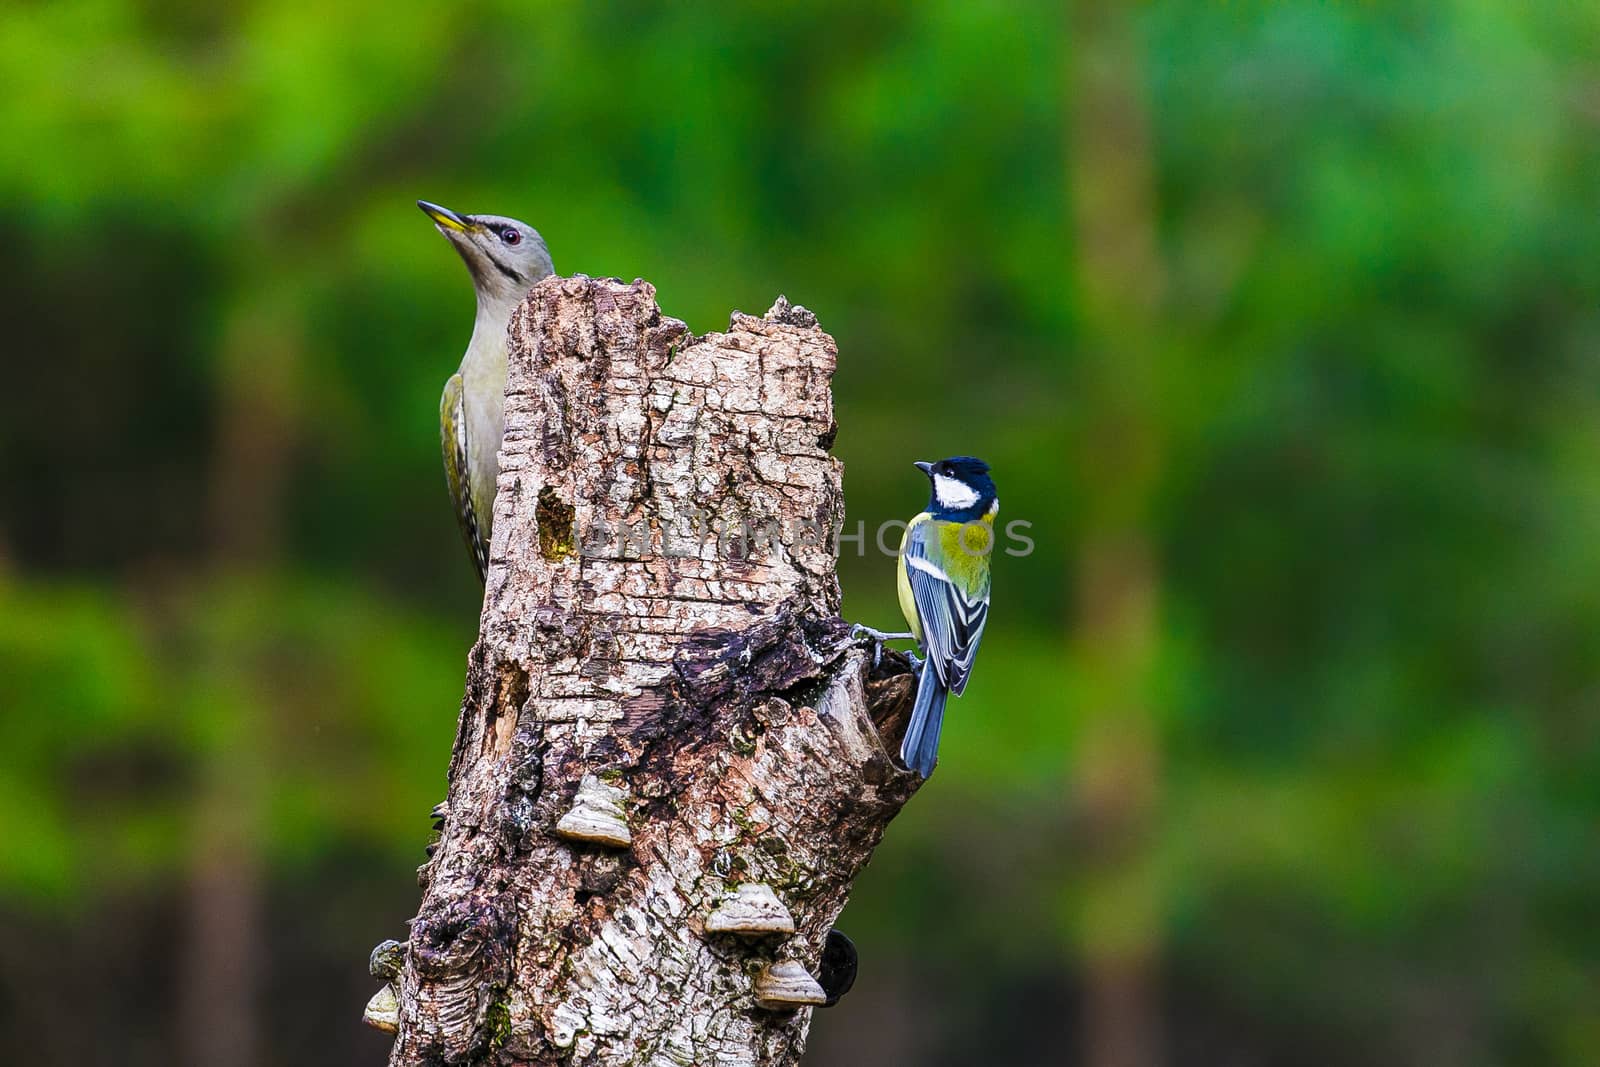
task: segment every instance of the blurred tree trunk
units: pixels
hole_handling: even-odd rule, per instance
[[[1155,860],[1155,811],[1160,791],[1160,744],[1152,702],[1160,580],[1148,530],[1148,510],[1161,473],[1163,440],[1156,395],[1163,347],[1160,306],[1165,280],[1156,240],[1152,156],[1138,44],[1126,4],[1085,2],[1073,5],[1070,155],[1077,255],[1076,272],[1085,342],[1085,381],[1078,397],[1092,416],[1077,465],[1086,485],[1085,539],[1077,571],[1075,656],[1082,668],[1089,704],[1076,781],[1076,803],[1090,843],[1080,941],[1086,958],[1086,1062],[1093,1067],[1147,1067],[1160,1061],[1160,889]]]
[[[249,1067],[263,1060],[259,986],[264,961],[261,838],[267,774],[260,745],[262,716],[272,697],[257,650],[205,620],[201,621],[202,676],[224,699],[207,701],[199,734],[205,739],[198,766],[186,915],[189,923],[181,973],[180,1030],[186,1061],[198,1067]],[[281,551],[284,499],[294,427],[292,378],[298,361],[299,339],[289,301],[275,300],[270,278],[287,276],[264,271],[236,289],[241,294],[222,338],[217,423],[219,433],[209,490],[210,593],[244,574],[264,572]]]
[[[196,801],[186,915],[188,926],[182,973],[181,1025],[185,1062],[198,1066],[224,1063],[246,1067],[262,1062],[258,1016],[258,983],[262,961],[260,860],[251,838],[257,833],[256,775],[228,752],[218,752],[202,769],[203,779]]]
[[[761,1002],[786,974],[790,1001],[813,999],[823,944],[856,876],[917,782],[890,760],[911,680],[903,669],[876,674],[840,619],[832,526],[842,521],[841,465],[827,454],[834,434],[830,385],[837,350],[809,313],[782,300],[762,319],[735,313],[728,333],[692,338],[682,323],[662,317],[649,284],[571,278],[541,282],[513,321],[505,439],[485,601],[451,763],[442,839],[421,875],[426,889],[398,974],[399,1030],[390,1063],[795,1065],[803,1049],[810,1008]],[[795,931],[754,938],[708,931],[709,916],[743,883],[766,885],[791,917]]]

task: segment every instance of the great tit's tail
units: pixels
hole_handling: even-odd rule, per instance
[[[914,704],[906,734],[902,743],[900,755],[901,761],[925,779],[931,776],[935,765],[947,693],[930,661],[925,661],[922,668]]]

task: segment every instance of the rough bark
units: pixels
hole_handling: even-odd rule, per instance
[[[753,989],[765,966],[791,959],[815,975],[824,940],[857,876],[916,782],[890,758],[911,683],[898,656],[874,670],[839,618],[833,530],[842,519],[841,465],[827,453],[834,434],[830,388],[837,348],[809,313],[782,300],[762,319],[735,313],[728,332],[695,339],[681,322],[662,316],[650,285],[579,277],[541,282],[513,319],[505,437],[480,638],[471,654],[440,839],[420,877],[426,889],[396,980],[401,1005],[392,1063],[780,1066],[799,1062],[811,1013],[758,1008]],[[706,917],[742,882],[769,885],[794,919],[795,932],[750,939],[706,932]],[[557,831],[586,779],[585,795],[622,790],[629,844],[573,840]]]

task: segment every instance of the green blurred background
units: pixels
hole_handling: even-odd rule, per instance
[[[939,773],[895,824],[841,922],[863,952],[856,992],[816,1020],[808,1062],[823,1065],[1596,1064],[1600,1056],[1600,25],[1594,4],[1473,0],[1373,4],[932,2],[478,4],[23,0],[0,10],[0,219],[8,406],[0,437],[0,1062],[46,1064],[381,1063],[388,1039],[360,1026],[367,950],[413,915],[429,807],[439,799],[480,595],[452,524],[437,453],[436,398],[469,335],[467,274],[412,201],[517,215],[544,232],[559,271],[651,279],[666,311],[705,333],[783,293],[815,310],[841,346],[836,395],[851,521],[907,517],[924,499],[911,459],[972,451],[993,462],[1007,517],[1032,521],[1036,553],[998,561],[993,619],[969,694],[951,710]],[[874,554],[842,565],[851,617],[894,619],[890,564]]]

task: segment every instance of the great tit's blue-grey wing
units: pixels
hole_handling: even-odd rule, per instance
[[[441,399],[441,445],[448,484],[459,527],[481,581],[486,577],[488,547],[474,509],[468,473],[468,426],[463,407],[463,378],[458,372],[447,381]]]
[[[989,601],[988,558],[950,558],[936,521],[923,521],[908,532],[904,562],[923,631],[925,651],[941,682],[952,692],[960,696],[970,674],[987,619]]]

